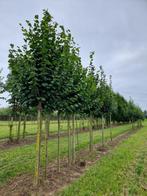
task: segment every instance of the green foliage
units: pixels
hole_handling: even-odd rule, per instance
[[[144,118],[147,118],[147,111],[145,109],[144,114]]]
[[[7,107],[8,108],[0,108],[0,116],[9,116],[11,113],[11,109]]]
[[[128,101],[124,100],[126,99],[118,93],[116,94],[114,94],[115,100],[115,110],[112,111],[112,115],[114,121],[115,120],[119,122],[126,122],[133,121],[133,122],[137,120],[138,119],[143,119],[144,117],[142,110],[137,106],[136,106],[132,100]]]
[[[138,119],[142,119],[143,115],[141,109],[133,103],[125,100],[122,96],[117,93],[114,93],[112,87],[112,80],[110,76],[110,83],[108,84],[106,76],[102,66],[97,69],[93,62],[94,60],[94,52],[90,52],[90,62],[88,67],[84,68],[82,65],[80,55],[80,49],[76,44],[69,30],[65,30],[64,27],[57,24],[47,10],[43,10],[43,15],[41,19],[36,15],[33,23],[26,21],[26,27],[21,26],[24,38],[24,44],[21,48],[19,47],[15,48],[13,44],[10,45],[9,56],[9,67],[10,73],[9,73],[6,87],[10,94],[9,102],[14,112],[27,113],[32,110],[36,111],[39,105],[44,113],[52,113],[56,111],[68,114],[78,113],[84,116],[91,116],[97,118],[103,115],[107,119],[111,113],[112,115],[112,120],[120,122],[134,121]]]

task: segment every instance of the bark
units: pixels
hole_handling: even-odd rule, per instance
[[[26,124],[27,116],[25,114],[24,118],[23,131],[23,140],[25,138],[26,130]]]
[[[140,127],[142,127],[142,120],[140,120]]]
[[[45,180],[47,177],[47,173],[48,159],[48,141],[50,126],[50,118],[47,114],[45,121]]]
[[[134,129],[134,124],[132,120],[132,129]]]
[[[83,125],[83,130],[85,130],[85,123],[84,118],[82,124],[83,124],[82,127]]]
[[[57,161],[57,165],[58,169],[57,167],[59,173],[60,171],[60,115],[58,111],[58,153],[57,158],[58,156]]]
[[[75,122],[76,120],[76,130],[77,142],[77,147],[79,150],[79,137],[78,126],[78,122],[76,118]]]
[[[102,146],[104,146],[104,119],[102,114],[102,120],[101,118],[102,122]]]
[[[90,138],[89,147],[90,153],[93,149],[93,135],[92,122],[92,118],[90,115],[89,122],[89,136]]]
[[[74,165],[75,161],[75,116],[73,113],[72,120],[72,162]]]
[[[51,119],[49,114],[48,117],[48,119],[46,127],[47,126],[48,126],[47,130],[48,130],[47,134],[48,138],[50,134],[50,123]]]
[[[20,135],[21,123],[21,114],[19,117],[18,127],[17,134],[17,141],[18,143],[20,139]]]
[[[92,147],[92,151],[93,149],[93,119],[91,115],[91,135]]]
[[[11,117],[10,128],[9,137],[9,141],[12,142],[13,140],[12,132],[13,128],[13,117]]]
[[[71,163],[71,138],[70,125],[70,118],[68,115],[68,163],[69,167]]]
[[[112,135],[112,131],[111,120],[111,113],[110,115],[110,138],[112,142],[113,138]]]
[[[35,185],[38,186],[40,182],[40,167],[41,151],[41,139],[42,123],[42,110],[41,103],[39,103],[38,107],[37,122],[37,132],[36,147],[36,160],[35,175]]]

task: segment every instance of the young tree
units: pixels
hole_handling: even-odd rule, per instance
[[[11,78],[15,78],[17,76],[17,80],[14,80],[14,84],[19,88],[14,90],[17,92],[19,98],[19,102],[22,107],[30,108],[35,107],[37,111],[38,126],[37,133],[37,148],[36,146],[37,154],[36,158],[35,181],[36,186],[39,182],[40,168],[41,144],[42,120],[42,113],[45,108],[52,109],[52,104],[54,100],[54,90],[55,88],[52,83],[52,79],[54,78],[58,64],[57,54],[58,52],[58,44],[57,39],[58,41],[56,30],[57,32],[57,23],[52,22],[52,18],[48,11],[44,11],[42,19],[40,22],[37,14],[34,18],[34,23],[32,24],[27,20],[27,29],[22,26],[22,30],[24,37],[24,39],[26,46],[23,53],[21,51],[21,63],[18,63],[17,66],[13,63],[11,63],[10,68],[11,73],[10,74]],[[17,68],[19,68],[19,78],[17,75]],[[16,57],[13,59],[16,60]]]
[[[106,107],[107,109],[106,103],[107,95],[106,97],[107,89],[106,91],[107,87],[106,80],[106,76],[102,67],[101,65],[99,69],[100,77],[99,90],[99,94],[100,98],[99,99],[101,104],[100,105],[100,110],[102,125],[102,146],[104,146],[104,116],[106,112]]]

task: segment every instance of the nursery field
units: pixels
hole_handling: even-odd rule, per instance
[[[147,195],[147,122],[145,122],[144,127],[139,131],[130,137],[130,138],[123,142],[108,155],[104,157],[99,161],[92,167],[77,181],[68,187],[62,192],[61,191],[59,195],[67,196],[78,195],[76,196],[93,195],[143,195]]]
[[[141,107],[132,100],[131,95],[129,100],[113,89],[112,75],[107,75],[102,65],[99,66],[99,62],[95,62],[95,51],[91,50],[89,53],[89,58],[87,66],[83,66],[83,61],[80,55],[80,46],[76,43],[71,31],[55,21],[48,9],[44,9],[41,15],[35,15],[33,19],[25,20],[25,24],[19,21],[23,40],[22,45],[18,46],[11,42],[8,53],[8,75],[3,74],[3,70],[0,69],[0,99],[4,99],[8,104],[8,108],[0,108],[1,112],[0,121],[0,196],[12,195],[27,196],[34,195],[38,196],[55,195],[71,196],[122,195],[147,195],[147,160],[146,156],[147,152],[147,121],[143,122],[145,117]],[[7,97],[3,97],[3,93],[7,93]]]
[[[10,149],[4,149],[0,150],[0,186],[7,182],[11,179],[19,175],[29,173],[34,173],[34,164],[36,156],[35,144],[32,144],[28,145],[20,146]],[[89,144],[89,134],[88,132],[86,133],[80,133],[77,138],[76,136],[76,152],[80,149],[88,148]],[[55,139],[49,139],[48,146],[48,156],[49,162],[52,161],[57,158],[57,138]],[[124,133],[131,129],[131,125],[129,124],[127,125],[123,125],[118,127],[112,128],[113,138],[119,135],[120,134]],[[68,137],[64,137],[60,139],[61,146],[60,144],[60,156],[63,156],[68,154]],[[94,137],[93,142],[101,144],[101,130],[98,130],[93,133]],[[104,133],[104,138],[105,142],[109,140],[110,140],[110,130],[105,128]],[[45,149],[44,142],[43,142],[41,148],[42,154],[41,161],[41,165],[43,166],[45,161],[44,158],[45,158],[44,153]]]
[[[8,121],[0,121],[0,139],[5,139],[9,137],[10,126],[10,122]],[[27,121],[26,124],[26,130],[25,135],[27,136],[31,135],[35,135],[37,131],[37,121]],[[53,122],[53,119],[50,123],[50,134],[57,133],[58,127],[58,122],[54,120]],[[78,126],[78,127],[81,126],[88,127],[88,120],[77,120],[77,122],[75,122],[75,127]],[[14,121],[13,125],[12,136],[15,138],[17,136],[18,126],[18,121]],[[67,131],[67,120],[61,120],[60,125],[60,131],[63,132],[63,131]],[[24,124],[22,120],[20,128],[20,135],[22,138],[23,132]],[[45,129],[45,122],[43,122],[43,132]]]
[[[4,99],[8,104],[8,106],[0,109],[0,196],[12,195],[27,196],[34,195],[39,196],[54,195],[73,196],[126,195],[147,195],[147,121],[143,121],[146,117],[140,106],[134,102],[131,95],[129,100],[113,89],[112,75],[106,73],[103,67],[99,62],[95,62],[95,51],[90,50],[87,66],[83,65],[83,61],[80,55],[81,53],[79,44],[76,43],[71,31],[55,21],[48,9],[44,9],[41,15],[35,15],[33,19],[25,20],[25,24],[19,22],[23,40],[22,45],[18,46],[11,42],[8,53],[8,75],[4,74],[2,69],[0,69],[0,99]]]

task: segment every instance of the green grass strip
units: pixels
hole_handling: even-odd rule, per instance
[[[123,142],[108,155],[104,157],[99,161],[92,167],[78,180],[68,187],[61,193],[58,195],[69,196],[88,196],[107,195],[111,195],[115,196],[122,195],[147,195],[147,127],[144,127],[138,132],[133,135],[127,140]]]

